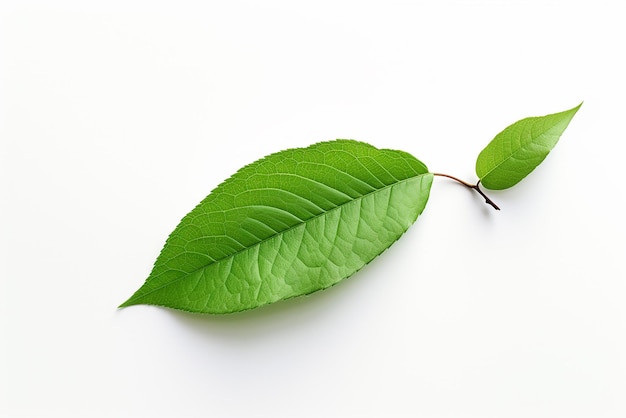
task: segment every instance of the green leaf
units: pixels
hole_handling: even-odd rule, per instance
[[[427,202],[433,178],[424,164],[406,152],[381,149],[357,141],[337,140],[284,151],[271,155],[243,168],[215,189],[183,219],[170,236],[144,285],[120,307],[138,304],[154,304],[193,312],[222,313],[240,311],[327,288],[352,275],[391,245],[405,232],[423,210]]]
[[[535,169],[545,158],[554,147],[571,120],[583,103],[569,110],[562,112],[540,117],[532,117],[520,120],[511,125],[498,134],[479,154],[476,164],[476,173],[484,187],[497,190],[509,188],[515,185]]]

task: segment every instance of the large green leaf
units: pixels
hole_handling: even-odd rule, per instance
[[[381,149],[357,141],[336,140],[276,153],[245,167],[220,185],[184,218],[169,237],[146,282],[131,298],[121,305],[152,304],[196,312],[225,313],[244,310],[329,287],[353,274],[395,242],[417,218],[427,203],[433,178],[424,164],[405,152]]]
[[[540,117],[532,117],[521,120],[507,127],[501,132],[482,150],[477,159],[476,166],[476,173],[484,187],[497,190],[512,187],[524,178],[540,164],[554,147],[571,120],[583,103],[574,108],[563,112]]]

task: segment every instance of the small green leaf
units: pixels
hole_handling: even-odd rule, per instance
[[[433,177],[424,164],[405,152],[381,149],[357,141],[337,140],[284,151],[271,155],[243,168],[219,186],[183,219],[169,237],[146,282],[122,307],[138,304],[154,304],[193,312],[224,313],[240,311],[327,288],[352,275],[391,245],[405,232],[423,210],[427,202]]]
[[[477,159],[476,166],[476,173],[484,187],[497,190],[509,188],[515,185],[535,169],[545,158],[554,147],[571,120],[583,103],[572,109],[562,112],[540,117],[530,117],[516,122],[503,130],[482,150]]]

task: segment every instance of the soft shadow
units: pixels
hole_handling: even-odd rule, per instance
[[[451,186],[456,187],[462,188],[466,193],[470,194],[475,201],[477,207],[478,207],[482,217],[487,220],[492,221],[495,213],[500,212],[494,208],[490,205],[486,203],[484,198],[478,193],[474,190],[464,186],[458,183],[451,183]],[[496,191],[483,188],[481,189],[493,202],[499,206],[502,211],[503,208],[501,202],[502,191]]]
[[[499,212],[501,212],[506,204],[504,197],[504,193],[501,191],[496,191],[487,189],[483,189],[483,191],[493,202],[499,206],[500,211],[495,210],[492,206],[488,205],[482,197],[482,196],[471,190],[467,190],[470,192],[473,192],[474,197],[481,205],[481,213],[484,219],[493,220],[493,216]]]
[[[317,323],[321,317],[328,317],[341,310],[341,306],[350,300],[350,289],[355,281],[367,280],[367,266],[358,273],[359,279],[349,278],[328,289],[315,292],[309,295],[296,297],[246,311],[222,315],[200,314],[168,309],[168,314],[179,324],[194,333],[208,339],[236,342],[251,342],[255,340],[264,339],[277,334],[288,334],[307,327],[307,324]]]

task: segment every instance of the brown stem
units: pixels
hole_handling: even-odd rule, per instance
[[[500,208],[479,188],[480,180],[474,185],[471,184],[450,175],[439,173],[431,173],[436,176],[446,177],[456,181],[461,184],[469,188],[474,190],[484,198],[486,203],[492,206],[496,210],[500,210]]]

